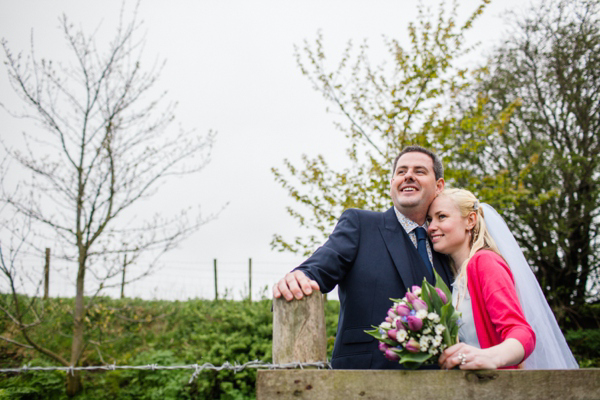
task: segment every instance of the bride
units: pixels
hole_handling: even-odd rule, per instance
[[[492,369],[501,368],[554,369],[579,368],[533,274],[513,236],[504,221],[492,207],[480,203],[471,192],[461,189],[446,189],[432,202],[428,214],[428,232],[435,250],[449,256],[455,276],[453,287],[453,304],[462,314],[462,324],[459,331],[460,343],[447,348],[439,359],[440,366],[446,370],[457,366],[462,369]]]

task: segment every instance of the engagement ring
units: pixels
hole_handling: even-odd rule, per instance
[[[466,355],[463,353],[458,353],[458,356],[457,354],[459,361],[460,359],[460,364],[462,365],[466,364],[467,360],[466,362]]]

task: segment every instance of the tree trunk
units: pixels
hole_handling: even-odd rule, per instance
[[[66,393],[69,397],[73,397],[79,393],[80,393],[83,388],[82,380],[81,378],[80,371],[74,371],[73,374],[67,373]]]
[[[84,345],[84,320],[85,314],[84,293],[85,259],[80,249],[79,268],[76,284],[76,292],[74,314],[74,322],[70,365],[74,367],[78,365],[79,360],[83,351]],[[73,396],[80,392],[83,388],[80,373],[70,374],[67,375],[67,393],[69,396]]]

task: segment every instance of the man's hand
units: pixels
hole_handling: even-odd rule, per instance
[[[308,278],[302,271],[296,270],[285,275],[273,288],[273,296],[276,298],[284,297],[288,302],[295,298],[299,300],[305,295],[310,295],[313,290],[320,290],[319,286],[317,282]]]

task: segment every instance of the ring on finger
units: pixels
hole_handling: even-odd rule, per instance
[[[463,353],[458,353],[457,357],[458,357],[459,360],[461,365],[465,365],[467,361],[466,359],[466,355]]]

